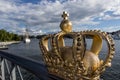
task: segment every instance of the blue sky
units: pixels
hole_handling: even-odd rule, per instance
[[[67,11],[69,14],[70,15],[69,18],[71,21],[73,25],[73,29],[74,31],[78,31],[92,29],[92,30],[97,29],[101,29],[99,30],[110,32],[120,30],[120,0],[0,0],[0,29],[4,29],[10,32],[13,32],[19,34],[24,34],[26,26],[29,30],[29,33],[32,34],[36,35],[37,34],[44,34],[50,32],[56,32],[60,31],[59,25],[61,20],[62,20],[61,15],[63,11]]]
[[[36,4],[40,2],[42,0],[22,0],[19,2],[26,3],[31,3]]]

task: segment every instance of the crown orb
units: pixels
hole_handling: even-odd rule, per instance
[[[64,21],[62,21],[62,23],[60,25],[61,30],[64,32],[72,32],[72,23],[70,21],[66,20]]]
[[[68,17],[69,15],[65,10],[62,15],[63,19],[60,24],[60,27],[62,31],[68,33],[68,32],[72,32],[72,25],[71,21],[68,20]]]

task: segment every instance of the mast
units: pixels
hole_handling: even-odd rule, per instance
[[[31,39],[30,41],[28,30],[26,27],[25,32],[25,37],[24,42],[26,43],[30,43]]]
[[[28,29],[26,27],[25,34],[25,38],[29,38],[29,36]]]

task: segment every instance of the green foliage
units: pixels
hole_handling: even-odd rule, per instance
[[[1,29],[0,32],[0,41],[17,41],[21,40],[21,37],[16,34],[10,33],[3,29]]]

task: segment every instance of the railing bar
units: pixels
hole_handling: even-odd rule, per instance
[[[21,72],[20,68],[17,64],[17,69],[20,76],[21,80],[25,80],[23,78],[23,76]]]
[[[1,70],[2,76],[2,80],[5,80],[5,62],[4,57],[1,62]]]
[[[0,56],[0,67],[2,63],[1,63],[3,58]]]
[[[10,76],[10,80],[12,80],[10,69],[8,65],[7,60],[5,58],[5,63],[9,76]]]
[[[31,80],[33,78],[32,74],[31,74],[27,76],[26,80]]]
[[[10,73],[10,71],[6,60],[5,58],[5,63],[8,73],[9,75]]]
[[[0,74],[0,79],[2,80],[2,76]]]
[[[12,78],[13,80],[17,80],[16,73],[16,66],[15,64],[12,70]]]

